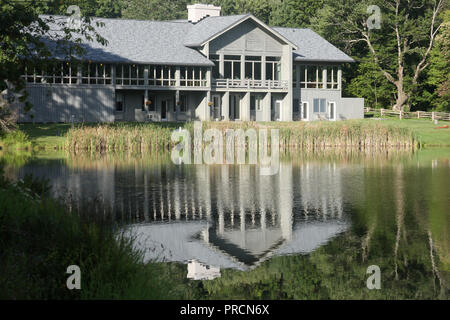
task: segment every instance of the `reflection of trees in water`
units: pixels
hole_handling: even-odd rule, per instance
[[[156,155],[152,158],[124,156],[85,156],[46,162],[44,166],[32,163],[19,170],[19,174],[30,172],[38,175],[49,176],[56,190],[69,189],[81,202],[84,197],[94,197],[100,193],[106,196],[105,203],[114,208],[117,220],[126,222],[182,220],[210,220],[215,223],[218,231],[280,228],[306,219],[338,218],[346,211],[351,213],[352,229],[305,257],[277,257],[265,262],[259,267],[243,275],[248,282],[251,295],[276,284],[281,297],[306,297],[324,287],[329,297],[397,297],[414,298],[447,297],[449,278],[449,233],[448,202],[450,198],[448,161],[439,160],[432,166],[428,158],[424,161],[416,160],[414,155],[403,156],[384,152],[379,155],[367,154],[355,157],[344,154],[309,155],[305,154],[285,156],[284,178],[260,177],[253,166],[196,166],[195,170],[187,166],[174,167],[165,156]],[[382,291],[369,293],[365,287],[366,269],[369,264],[380,264],[382,275]],[[240,274],[231,272],[226,281],[222,279],[215,280],[225,289],[239,282]],[[283,209],[296,212],[293,216],[287,215],[283,223],[280,216]],[[309,284],[303,291],[293,288],[303,286],[303,281]],[[290,231],[283,227],[287,239]],[[306,271],[301,275],[297,269]]]

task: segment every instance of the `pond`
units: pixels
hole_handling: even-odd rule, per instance
[[[6,175],[12,178],[20,178],[29,173],[50,179],[54,196],[72,200],[71,204],[80,205],[96,198],[136,240],[135,245],[144,252],[146,261],[174,262],[187,264],[187,278],[194,280],[207,280],[204,285],[217,292],[228,286],[264,284],[260,296],[268,298],[284,297],[301,298],[301,292],[311,286],[318,288],[312,297],[339,298],[395,297],[410,298],[447,298],[450,276],[450,149],[426,149],[414,153],[396,151],[296,153],[283,155],[278,173],[271,176],[260,175],[257,165],[174,165],[168,154],[146,155],[83,155],[32,156],[18,162],[4,156]],[[369,290],[365,282],[370,276],[366,268],[373,265],[379,266],[381,275],[381,290]],[[279,284],[280,276],[285,281],[290,281],[292,288],[272,289]]]

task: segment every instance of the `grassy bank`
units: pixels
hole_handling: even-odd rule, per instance
[[[77,212],[70,212],[58,202],[48,196],[48,186],[45,181],[41,181],[28,177],[23,182],[11,183],[0,176],[0,299],[99,299],[108,298],[135,299],[140,298],[157,299],[162,298],[187,299],[196,297],[190,295],[189,286],[183,286],[186,281],[184,272],[179,265],[154,263],[144,264],[140,253],[132,249],[132,240],[117,235],[115,225],[101,214],[95,204],[86,205]],[[66,271],[69,265],[78,265],[81,270],[81,290],[68,290],[66,286],[68,275]]]

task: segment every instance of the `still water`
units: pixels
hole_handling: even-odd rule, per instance
[[[20,178],[29,173],[49,179],[56,197],[70,198],[76,206],[96,198],[136,239],[136,247],[144,251],[146,261],[178,262],[187,264],[187,277],[191,279],[215,279],[235,270],[245,271],[251,278],[259,272],[280,272],[296,281],[303,276],[296,274],[313,266],[315,278],[330,289],[343,291],[341,297],[351,297],[345,290],[366,289],[367,267],[374,264],[380,267],[383,282],[384,296],[418,298],[447,298],[450,276],[450,150],[441,149],[410,153],[386,152],[348,153],[292,154],[282,157],[278,174],[271,176],[260,176],[258,167],[253,165],[173,165],[168,155],[142,156],[118,155],[93,156],[87,155],[48,157],[30,157],[18,164],[10,161],[6,166],[6,174],[13,178]],[[287,266],[297,264],[295,270]]]

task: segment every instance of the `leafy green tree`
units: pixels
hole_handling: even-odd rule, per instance
[[[122,18],[148,20],[166,20],[183,19],[187,18],[187,8],[186,8],[190,1],[186,0],[168,0],[164,1],[156,0],[134,0],[130,1],[122,1]]]
[[[39,13],[57,11],[61,2],[54,0],[43,1],[33,0],[24,1],[12,0],[0,0],[0,24],[2,28],[0,35],[0,93],[7,89],[14,94],[8,99],[9,105],[17,98],[21,102],[25,102],[25,111],[29,110],[31,106],[26,100],[25,84],[21,76],[26,65],[41,67],[54,61],[55,53],[67,60],[73,60],[75,56],[83,54],[83,50],[79,43],[83,41],[97,41],[105,45],[107,41],[97,33],[89,18],[80,17],[79,24],[69,24],[66,18],[60,18],[52,16],[40,16]],[[8,110],[3,106],[0,113],[4,119],[10,119]],[[49,43],[55,44],[53,49],[48,48]],[[97,27],[102,26],[98,22]]]
[[[342,48],[354,56],[363,57],[368,50],[373,61],[383,75],[396,89],[396,100],[393,108],[397,110],[403,109],[405,105],[409,104],[412,97],[416,92],[423,73],[430,64],[430,53],[442,22],[439,16],[446,4],[444,0],[355,0],[327,0],[325,7],[319,15],[321,21],[320,25],[322,34],[333,40]],[[380,28],[376,28],[376,22],[372,5],[377,5],[381,15]]]
[[[346,88],[346,94],[353,96],[361,97],[365,98],[365,105],[375,108],[380,108],[395,103],[395,87],[390,83],[386,79],[372,60],[370,56],[367,56],[362,58],[355,73],[355,77],[352,78]]]
[[[443,15],[444,23],[443,23],[439,34],[436,38],[435,45],[430,54],[430,67],[427,73],[426,83],[434,88],[430,94],[430,102],[433,108],[437,110],[450,112],[450,10],[446,10]]]
[[[270,24],[273,25],[287,27],[294,27],[299,28],[310,27],[312,18],[315,17],[319,9],[323,7],[324,0],[284,0],[279,3],[279,5],[275,6],[270,18]]]

